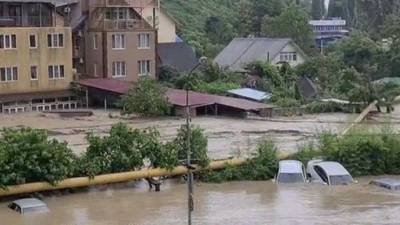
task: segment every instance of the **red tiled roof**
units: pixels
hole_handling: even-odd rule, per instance
[[[214,95],[197,92],[189,91],[189,106],[201,106],[218,104],[248,111],[249,110],[258,110],[268,108],[272,108],[273,106],[265,104],[237,98]],[[125,94],[134,83],[119,80],[111,79],[88,79],[78,81],[77,83],[83,86],[95,88],[120,94]],[[183,107],[186,106],[186,91],[177,89],[168,89],[166,93],[168,100],[170,104]]]

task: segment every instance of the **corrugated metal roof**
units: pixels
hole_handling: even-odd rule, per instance
[[[214,95],[197,92],[189,91],[189,106],[201,106],[218,104],[243,110],[248,111],[265,109],[274,107],[270,105],[237,98]],[[78,81],[76,83],[83,86],[94,88],[111,92],[118,94],[122,94],[127,93],[130,88],[132,87],[133,83],[119,80],[111,79],[87,79]],[[170,104],[183,107],[186,106],[186,90],[168,89],[166,93],[168,100]]]
[[[265,61],[274,59],[281,50],[287,45],[293,41],[288,38],[234,38],[230,43],[224,50],[220,52],[213,62],[222,67],[226,67],[231,70],[236,71],[243,71],[245,66],[250,63],[256,61]]]
[[[233,95],[249,99],[257,101],[261,101],[267,99],[268,99],[272,96],[270,95],[272,94],[264,92],[249,88],[240,88],[242,89],[237,89],[229,90],[228,93],[233,94]]]
[[[109,79],[95,78],[93,79],[86,79],[77,81],[76,83],[83,86],[88,87],[94,88],[111,92],[118,94],[123,94],[127,93],[130,88],[132,87],[133,83],[125,81],[114,79]]]
[[[211,105],[215,104],[227,106],[247,111],[264,109],[268,108],[272,108],[273,106],[261,103],[259,103],[243,99],[214,95],[197,92],[189,91],[189,106],[198,106]],[[186,91],[184,90],[172,89],[168,89],[167,94],[170,103],[174,105],[182,106],[186,106]]]

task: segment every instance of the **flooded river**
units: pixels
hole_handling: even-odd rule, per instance
[[[195,191],[195,201],[194,224],[205,225],[237,224],[242,225],[273,224],[375,224],[400,223],[400,192],[389,191],[367,184],[373,178],[362,178],[358,184],[339,187],[328,187],[315,184],[299,185],[277,185],[269,181],[261,182],[239,182],[220,184],[196,184]],[[109,188],[105,190],[94,190],[56,197],[48,197],[44,199],[51,211],[46,213],[20,215],[8,209],[6,202],[0,203],[0,225],[7,225],[59,225],[78,225],[83,224],[116,225],[153,225],[166,224],[177,225],[186,223],[186,185],[172,181],[163,186],[161,193],[149,192],[145,183],[140,183],[129,186]]]

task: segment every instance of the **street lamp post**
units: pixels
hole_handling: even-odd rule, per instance
[[[187,83],[186,83],[186,123],[187,141],[186,139],[187,155],[186,166],[188,170],[187,178],[188,192],[188,225],[192,225],[192,213],[194,209],[193,192],[193,175],[192,171],[193,167],[191,164],[191,155],[190,142],[191,130],[190,126],[191,118],[191,113],[189,101],[189,90],[188,83]],[[198,64],[188,73],[187,78],[187,82],[189,81],[189,79],[193,73],[199,66],[203,64],[207,61],[207,57],[201,57],[199,60]]]

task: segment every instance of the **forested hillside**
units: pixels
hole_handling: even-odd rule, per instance
[[[389,86],[377,84],[372,81],[387,77],[400,77],[400,0],[330,0],[329,10],[325,11],[324,0],[173,0],[164,0],[163,5],[170,14],[174,16],[178,23],[178,33],[183,39],[196,48],[198,55],[204,55],[212,58],[234,37],[260,36],[265,37],[288,37],[293,39],[309,56],[308,60],[302,65],[295,68],[286,67],[276,68],[268,63],[254,64],[247,65],[249,73],[258,77],[257,89],[273,93],[270,102],[283,107],[296,106],[307,103],[298,93],[295,81],[302,76],[306,76],[314,80],[319,90],[320,96],[344,99],[354,102],[370,102],[377,99],[386,99],[388,104],[395,96],[400,95],[400,86]],[[191,89],[198,91],[216,94],[224,94],[228,90],[241,87],[246,84],[247,77],[224,71],[214,65],[209,65],[193,78]],[[348,20],[349,37],[330,45],[321,55],[313,45],[313,33],[308,23],[311,18],[319,19],[324,17],[340,17]],[[177,74],[172,70],[166,70],[161,80],[171,86],[181,89],[186,82],[184,74]],[[323,107],[318,103],[315,111],[339,110],[335,107]]]
[[[325,15],[332,17],[341,17],[347,20],[349,25],[352,30],[357,29],[370,34],[371,38],[377,39],[384,38],[382,27],[386,24],[395,24],[400,14],[400,0],[331,0],[328,13],[324,11],[323,4],[324,0],[265,0],[163,0],[162,3],[164,8],[175,18],[178,23],[178,31],[179,35],[196,48],[199,55],[213,56],[218,52],[234,37],[245,37],[251,35],[257,36],[278,37],[286,36],[294,38],[297,43],[307,50],[309,43],[304,41],[309,37],[310,31],[303,27],[305,21],[312,17],[316,19]],[[289,12],[286,12],[289,7],[296,7]],[[281,15],[283,11],[287,15]]]
[[[234,37],[241,37],[250,35],[261,36],[263,23],[266,16],[271,17],[275,17],[281,14],[282,10],[290,3],[296,4],[297,0],[164,0],[162,3],[164,8],[175,18],[178,23],[178,31],[181,36],[193,46],[197,49],[199,54],[204,54],[209,56],[213,56],[222,48]]]

